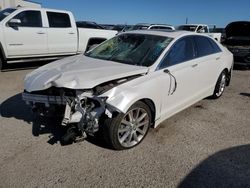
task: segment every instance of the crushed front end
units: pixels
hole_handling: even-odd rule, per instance
[[[118,110],[112,106],[106,103],[107,97],[100,97],[94,94],[95,90],[77,90],[62,88],[52,87],[46,90],[31,92],[23,91],[22,97],[25,102],[32,107],[33,112],[37,113],[42,116],[57,117],[61,118],[61,125],[69,128],[66,134],[63,138],[64,142],[81,140],[88,135],[93,135],[100,130],[100,121],[104,118],[112,118],[116,114],[118,114]]]

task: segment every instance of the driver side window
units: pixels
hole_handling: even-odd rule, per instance
[[[21,12],[12,18],[15,19],[19,19],[21,22],[19,26],[22,27],[42,27],[42,21],[41,12],[39,11],[25,11]]]
[[[163,68],[171,66],[182,63],[186,61],[188,61],[194,58],[194,48],[193,43],[190,36],[179,40],[174,44],[173,45],[166,56],[161,63],[160,68]]]

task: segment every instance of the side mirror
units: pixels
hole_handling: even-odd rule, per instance
[[[21,25],[21,20],[19,19],[11,19],[8,23],[9,26],[12,27],[17,27]]]
[[[167,69],[163,69],[165,70],[162,72],[169,74],[171,72]]]

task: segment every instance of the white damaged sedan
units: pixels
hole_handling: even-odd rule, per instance
[[[149,30],[151,31],[133,31],[121,34],[103,43],[85,54],[66,58],[41,67],[26,76],[23,97],[27,104],[31,105],[33,110],[42,115],[61,116],[63,126],[67,126],[68,130],[63,139],[67,141],[96,134],[99,130],[113,147],[118,150],[131,148],[139,144],[145,137],[150,127],[156,127],[167,118],[197,102],[207,97],[219,98],[230,81],[233,64],[233,56],[229,51],[213,39],[207,36],[183,31],[169,32]]]

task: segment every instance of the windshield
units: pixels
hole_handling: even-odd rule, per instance
[[[0,22],[6,17],[16,10],[17,9],[9,8],[7,9],[5,9],[0,12]]]
[[[150,35],[138,34],[123,34],[115,37],[105,42],[91,51],[85,54],[86,56],[99,59],[106,60],[115,61],[121,63],[133,65],[144,66],[148,67],[152,65],[158,58],[163,51],[168,45],[172,40],[172,38],[161,36]]]
[[[191,25],[182,25],[184,26],[179,26],[178,29],[181,30],[190,31],[194,32],[196,30],[197,26]]]

